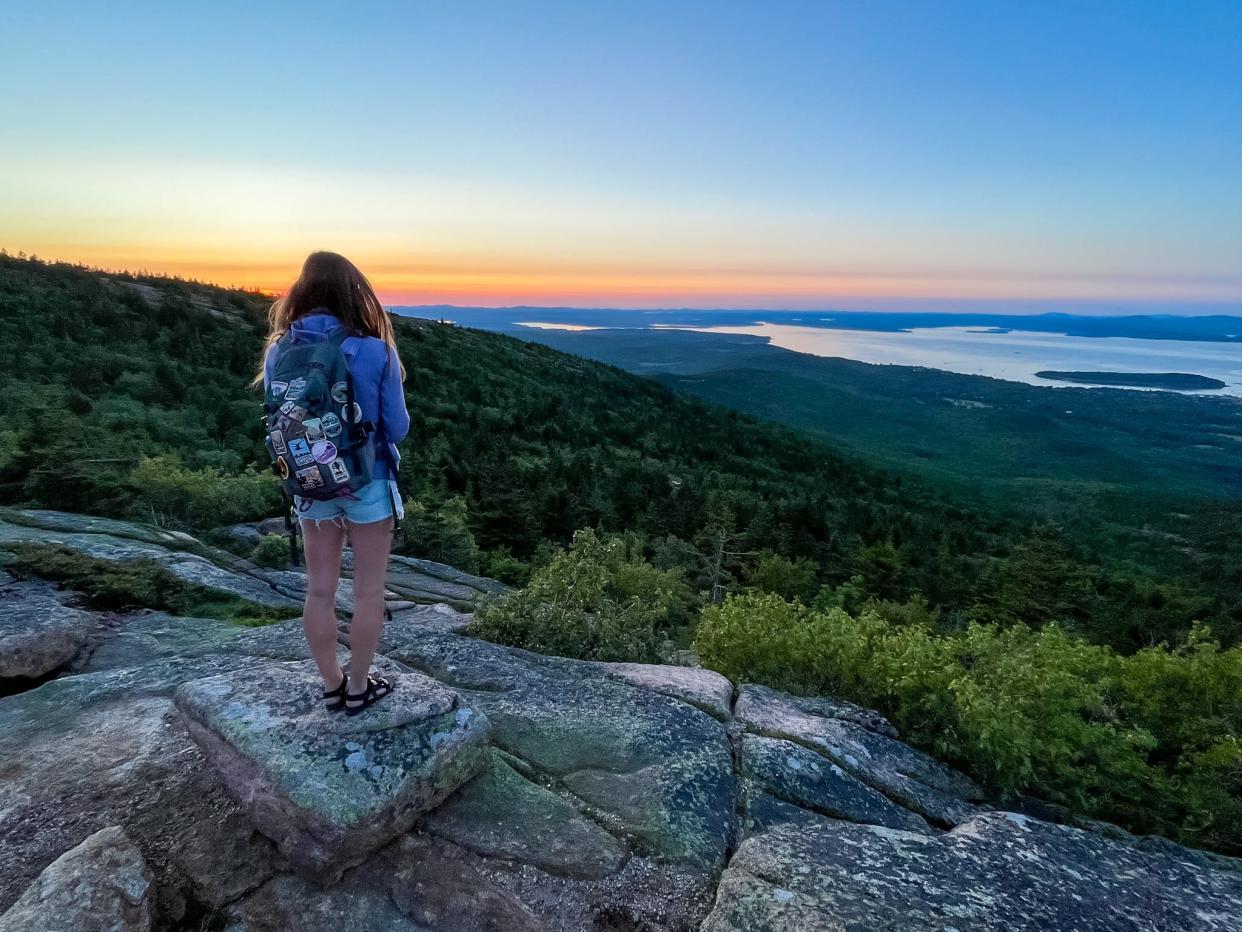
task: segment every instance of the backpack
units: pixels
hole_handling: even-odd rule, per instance
[[[374,424],[362,421],[361,407],[355,398],[353,379],[341,345],[352,334],[343,330],[324,341],[297,344],[288,333],[277,342],[279,354],[266,391],[264,403],[265,444],[285,495],[315,500],[327,500],[355,493],[372,480],[375,457]]]

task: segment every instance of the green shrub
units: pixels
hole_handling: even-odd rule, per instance
[[[703,612],[694,645],[704,664],[737,680],[761,682],[798,693],[834,695],[879,709],[892,719],[907,740],[962,768],[1002,799],[1028,792],[1143,832],[1157,832],[1234,853],[1242,850],[1242,720],[1242,647],[1223,651],[1202,628],[1179,650],[1153,646],[1129,658],[1074,637],[1055,624],[1039,628],[971,624],[959,632],[939,632],[924,604],[900,611],[873,605],[854,615],[832,605],[812,609],[768,593],[738,594]]]
[[[477,611],[471,631],[479,637],[544,653],[597,660],[657,661],[660,632],[686,613],[691,595],[676,572],[656,569],[644,560],[634,542],[621,537],[601,538],[592,529],[578,531],[569,550],[556,553],[550,563],[534,572],[527,587],[491,600]]]
[[[250,554],[250,560],[258,566],[269,568],[286,568],[290,561],[290,547],[289,538],[283,535],[269,534],[263,536]]]
[[[246,625],[268,624],[293,616],[293,611],[261,605],[233,595],[182,580],[154,561],[118,562],[91,557],[63,546],[29,543],[10,543],[3,546],[5,569],[17,577],[47,579],[61,584],[81,594],[90,608],[118,611],[147,608],[188,616],[220,619]]]
[[[211,469],[189,469],[175,456],[142,457],[129,476],[140,504],[136,517],[147,519],[154,517],[158,522],[177,524],[197,529],[257,519],[271,514],[279,508],[281,500],[278,484],[270,473],[248,468],[235,475],[226,475]]]
[[[814,562],[804,557],[793,559],[768,551],[760,555],[759,559],[744,570],[744,579],[749,586],[790,599],[796,598],[808,603],[817,591],[817,570]]]
[[[481,563],[481,572],[486,576],[514,586],[525,586],[529,581],[532,570],[531,563],[514,557],[507,547],[500,547],[495,550],[484,552]]]

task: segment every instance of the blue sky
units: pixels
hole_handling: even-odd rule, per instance
[[[581,303],[636,306],[898,307],[1197,311],[1242,308],[1242,2],[1224,3],[679,3],[225,4],[43,3],[9,11],[0,47],[8,93],[0,103],[0,246],[107,265],[141,266],[233,283],[280,287],[310,248],[336,248],[354,257],[396,303]]]

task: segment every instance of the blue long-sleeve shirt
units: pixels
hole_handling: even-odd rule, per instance
[[[377,451],[373,479],[394,478],[383,451],[386,444],[394,463],[400,463],[395,445],[407,436],[410,424],[400,374],[401,370],[396,351],[379,338],[352,336],[342,341],[342,352],[346,356],[354,382],[355,398],[362,410],[363,419],[376,425],[375,439]],[[316,309],[291,323],[291,332],[296,342],[325,341],[342,328],[341,321],[326,310]],[[266,356],[264,368],[265,390],[270,383],[279,353],[279,345],[273,345]]]

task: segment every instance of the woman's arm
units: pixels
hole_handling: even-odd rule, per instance
[[[384,368],[380,389],[380,399],[381,415],[384,431],[389,441],[395,444],[407,437],[410,424],[401,377],[401,367],[395,348],[386,345],[388,359]]]

